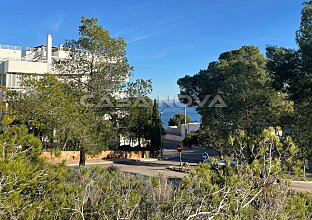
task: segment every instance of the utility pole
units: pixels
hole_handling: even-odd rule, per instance
[[[186,105],[184,108],[184,117],[185,131],[185,137],[187,134],[187,129],[186,125],[187,127],[186,122]]]
[[[161,157],[163,157],[163,139],[161,129],[161,125],[159,129],[160,131],[160,140],[161,142],[160,145],[161,143],[160,150]],[[162,111],[159,112],[160,118],[160,122],[161,120]]]
[[[184,112],[184,122],[186,126],[186,107],[185,105]]]

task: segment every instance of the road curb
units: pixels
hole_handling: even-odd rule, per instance
[[[293,180],[295,181],[291,180],[288,179],[288,181],[290,181],[292,183],[305,183],[312,184],[312,181],[299,181]]]
[[[128,159],[128,161],[143,162],[152,162],[160,160],[156,158],[143,158],[141,159]]]

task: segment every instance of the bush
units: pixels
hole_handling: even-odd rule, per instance
[[[177,219],[273,219],[311,219],[312,208],[312,198],[310,194],[296,193],[290,190],[287,183],[279,180],[279,166],[284,166],[273,160],[271,167],[263,167],[271,172],[265,173],[258,172],[261,167],[261,157],[250,164],[242,161],[235,167],[227,166],[218,172],[212,171],[209,164],[201,164],[178,184],[171,184],[165,177],[146,177],[119,172],[113,165],[107,169],[95,166],[73,169],[67,168],[63,165],[57,166],[47,164],[39,159],[40,143],[36,138],[28,134],[25,128],[14,127],[0,135],[0,142],[1,152],[5,152],[0,158],[0,219],[156,219],[166,220]],[[20,145],[28,145],[27,149],[23,149]]]

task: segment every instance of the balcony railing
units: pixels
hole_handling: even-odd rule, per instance
[[[15,50],[29,50],[32,48],[28,47],[15,46],[9,45],[4,45],[0,44],[0,49],[4,49]]]
[[[19,61],[32,62],[37,63],[35,62],[43,63],[47,63],[47,60],[37,60],[35,61],[29,60],[26,58],[0,58],[0,62],[9,61]]]

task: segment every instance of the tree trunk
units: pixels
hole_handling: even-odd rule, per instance
[[[141,147],[141,137],[138,137],[138,146]]]
[[[84,148],[80,148],[80,155],[79,166],[85,166],[85,159],[86,161],[85,155],[86,157],[85,153],[85,149]]]

